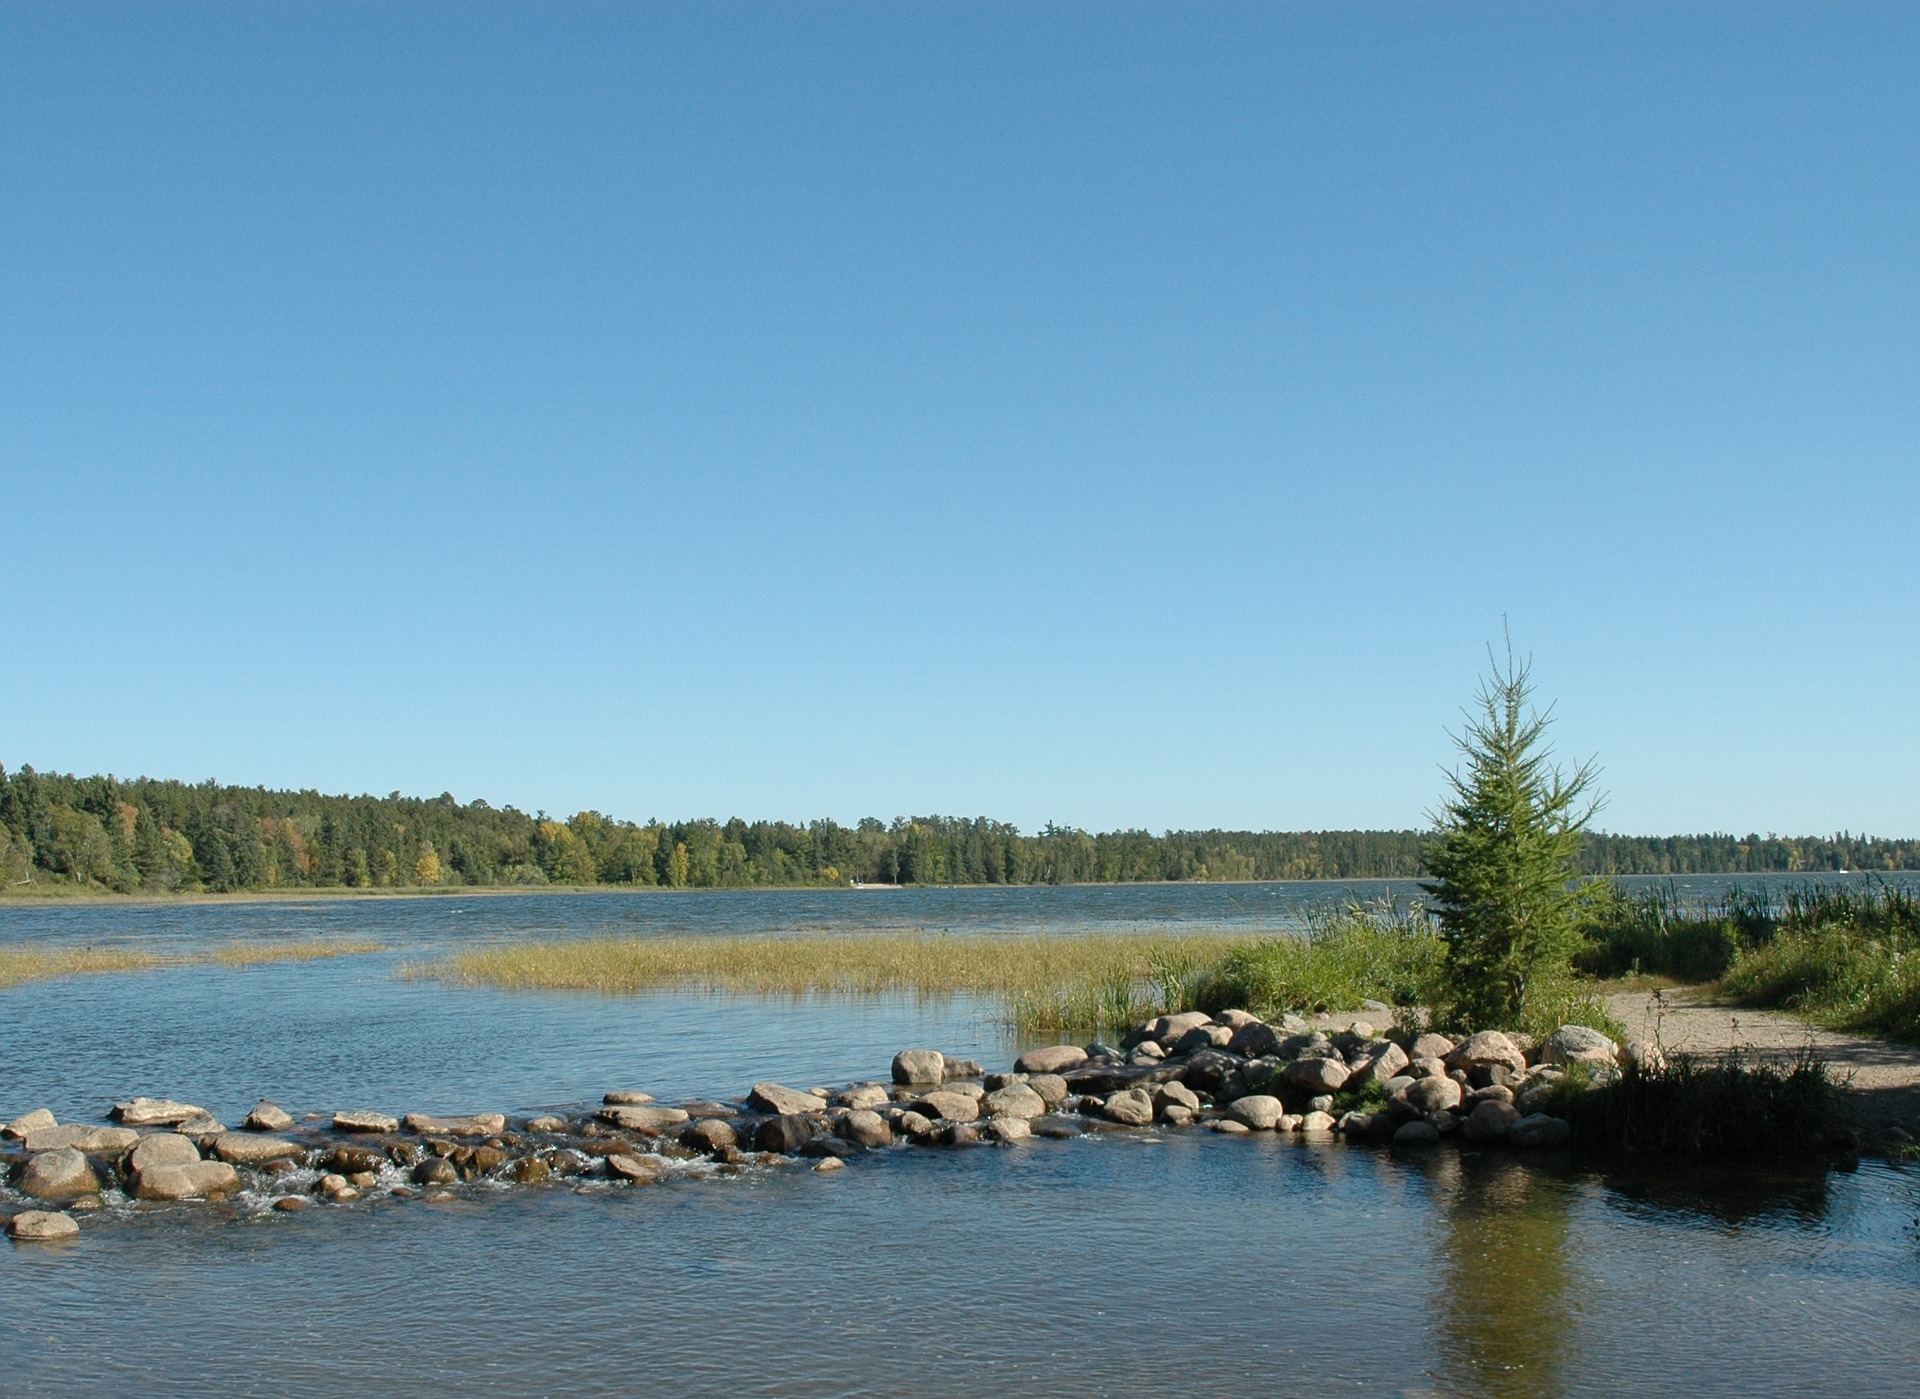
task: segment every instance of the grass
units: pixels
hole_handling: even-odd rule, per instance
[[[1104,1031],[1123,1028],[1171,1007],[1182,1008],[1196,978],[1248,940],[1231,935],[1101,934],[1076,936],[833,936],[613,939],[535,941],[457,954],[443,962],[407,968],[407,974],[509,989],[557,989],[625,993],[672,990],[781,994],[909,992],[928,995],[966,993],[999,996],[1017,1028],[1032,1034]]]
[[[230,943],[202,952],[162,954],[132,949],[75,948],[41,944],[16,944],[0,947],[0,988],[65,976],[160,969],[200,965],[236,967],[287,961],[307,961],[381,950],[379,943],[326,941]]]
[[[1807,1051],[1789,1061],[1745,1059],[1737,1052],[1717,1060],[1675,1055],[1664,1067],[1648,1070],[1631,1065],[1614,1082],[1593,1091],[1571,1094],[1556,1108],[1568,1117],[1577,1142],[1586,1147],[1630,1153],[1653,1153],[1676,1158],[1739,1160],[1821,1154],[1844,1145],[1846,1138],[1837,1113],[1837,1091],[1824,1064]]]

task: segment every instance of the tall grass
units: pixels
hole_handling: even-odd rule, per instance
[[[1353,1008],[1366,999],[1402,1007],[1429,1002],[1445,965],[1446,945],[1432,919],[1423,911],[1371,905],[1317,910],[1309,915],[1303,933],[1268,938],[1229,953],[1218,966],[1198,976],[1191,999],[1198,1007],[1214,1011],[1238,1007],[1269,1018],[1284,1013]]]
[[[1816,1154],[1843,1144],[1835,1087],[1822,1063],[1806,1052],[1785,1063],[1773,1059],[1745,1060],[1737,1052],[1719,1060],[1674,1056],[1664,1067],[1648,1070],[1630,1064],[1618,1079],[1601,1089],[1569,1095],[1557,1109],[1568,1116],[1577,1142],[1598,1149],[1702,1159],[1749,1159]]]
[[[203,951],[161,954],[132,948],[77,948],[44,944],[16,944],[0,947],[0,988],[67,976],[211,965],[234,967],[285,961],[305,961],[379,951],[380,944],[361,941],[316,941],[232,943]]]
[[[1876,881],[1860,889],[1815,886],[1788,891],[1771,937],[1741,954],[1723,980],[1726,993],[1750,1005],[1789,1007],[1829,1026],[1920,1041],[1920,897]]]

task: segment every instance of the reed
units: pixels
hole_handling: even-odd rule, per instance
[[[29,982],[71,975],[152,969],[164,965],[164,959],[155,954],[121,949],[72,948],[34,945],[15,945],[0,948],[0,987],[10,987]]]
[[[188,958],[188,962],[203,962],[232,967],[285,962],[304,962],[383,951],[382,944],[370,941],[332,941],[314,940],[257,943],[232,942]]]

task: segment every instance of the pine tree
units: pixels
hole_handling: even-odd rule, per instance
[[[1504,669],[1495,658],[1462,734],[1452,736],[1465,760],[1464,770],[1449,773],[1450,791],[1424,862],[1432,880],[1424,885],[1450,948],[1438,1013],[1445,1021],[1466,1029],[1544,1025],[1562,1007],[1572,975],[1571,959],[1581,946],[1580,912],[1585,890],[1572,879],[1585,828],[1601,804],[1591,793],[1597,773],[1591,760],[1569,775],[1553,765],[1544,738],[1553,716],[1533,709],[1530,664],[1515,661],[1509,641]]]

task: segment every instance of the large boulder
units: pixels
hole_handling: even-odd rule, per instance
[[[1479,1143],[1505,1140],[1511,1128],[1520,1118],[1520,1113],[1510,1104],[1494,1098],[1478,1103],[1467,1116],[1461,1126],[1462,1135],[1467,1140]]]
[[[1085,1062],[1089,1056],[1082,1046],[1062,1044],[1034,1049],[1019,1056],[1015,1063],[1016,1071],[1031,1074],[1056,1074]]]
[[[13,1217],[8,1226],[11,1237],[21,1242],[51,1242],[76,1237],[79,1232],[78,1223],[70,1214],[57,1211],[24,1211]]]
[[[667,1163],[657,1156],[616,1153],[605,1158],[607,1175],[614,1179],[643,1184],[656,1182],[668,1173]]]
[[[1048,1102],[1025,1083],[1016,1083],[986,1094],[980,1105],[988,1117],[1016,1117],[1026,1120],[1043,1115],[1048,1109]]]
[[[691,1122],[682,1131],[679,1138],[682,1145],[706,1155],[718,1155],[739,1146],[739,1134],[733,1125],[725,1120],[716,1118],[706,1118]]]
[[[1559,1026],[1543,1047],[1541,1057],[1545,1062],[1563,1066],[1575,1063],[1615,1066],[1619,1048],[1612,1039],[1588,1027],[1570,1024]]]
[[[128,1101],[115,1104],[109,1115],[116,1121],[128,1127],[155,1126],[173,1126],[194,1118],[208,1115],[202,1108],[172,1100],[136,1097]]]
[[[1537,1113],[1522,1117],[1508,1128],[1507,1137],[1509,1144],[1518,1148],[1554,1148],[1567,1146],[1571,1139],[1571,1127],[1564,1119]]]
[[[1201,1105],[1198,1095],[1181,1083],[1173,1082],[1157,1085],[1151,1091],[1156,1110],[1164,1117],[1169,1108],[1183,1108],[1190,1114],[1199,1112]]]
[[[814,1094],[791,1089],[772,1082],[755,1083],[748,1096],[749,1105],[759,1111],[780,1115],[791,1115],[824,1111],[828,1105],[826,1099]]]
[[[0,1136],[15,1139],[24,1138],[29,1132],[55,1127],[57,1123],[55,1116],[49,1109],[43,1107],[30,1111],[15,1118],[0,1128]]]
[[[896,1054],[892,1062],[891,1071],[893,1082],[903,1085],[937,1085],[945,1080],[946,1058],[940,1051],[922,1049],[906,1049]]]
[[[1456,1042],[1446,1036],[1431,1032],[1425,1032],[1416,1037],[1408,1049],[1410,1059],[1432,1058],[1444,1060],[1456,1047]]]
[[[1283,1037],[1273,1026],[1257,1021],[1235,1027],[1226,1047],[1234,1053],[1250,1059],[1278,1054]]]
[[[1376,1046],[1369,1055],[1355,1063],[1343,1087],[1354,1088],[1377,1082],[1383,1083],[1399,1075],[1408,1066],[1408,1058],[1399,1045],[1387,1041],[1383,1046]]]
[[[650,1105],[613,1105],[603,1107],[594,1113],[597,1119],[627,1130],[651,1133],[689,1121],[690,1114],[683,1109]]]
[[[1434,1077],[1417,1080],[1396,1094],[1389,1102],[1398,1115],[1417,1118],[1423,1118],[1434,1112],[1452,1109],[1462,1103],[1463,1089],[1457,1081],[1446,1077]]]
[[[102,1186],[86,1156],[69,1146],[31,1156],[18,1172],[13,1184],[20,1192],[38,1199],[61,1200],[97,1193]]]
[[[766,1118],[759,1123],[755,1132],[754,1144],[757,1150],[785,1155],[796,1155],[814,1134],[814,1122],[808,1117],[797,1113]]]
[[[1443,1058],[1449,1071],[1464,1071],[1470,1073],[1477,1068],[1499,1066],[1516,1075],[1524,1074],[1527,1066],[1523,1052],[1509,1036],[1499,1031],[1481,1031],[1469,1037]]]
[[[1047,1073],[1037,1073],[1030,1076],[1026,1084],[1029,1089],[1038,1095],[1051,1107],[1057,1107],[1070,1096],[1070,1089],[1065,1078],[1057,1074]]]
[[[877,1113],[867,1109],[858,1109],[847,1114],[837,1125],[837,1130],[842,1137],[858,1146],[876,1148],[888,1146],[893,1142],[893,1133],[886,1120]]]
[[[1029,1138],[1033,1133],[1028,1119],[1008,1116],[995,1118],[986,1123],[985,1134],[990,1140],[1004,1144]]]
[[[1145,1126],[1152,1122],[1155,1110],[1153,1101],[1147,1092],[1137,1088],[1124,1090],[1110,1096],[1105,1103],[1105,1113],[1110,1120],[1129,1126]]]
[[[1294,1060],[1281,1071],[1280,1080],[1288,1088],[1315,1095],[1334,1092],[1341,1088],[1349,1076],[1350,1071],[1344,1062],[1333,1058],[1306,1058]]]
[[[1394,1132],[1392,1140],[1396,1146],[1422,1147],[1437,1144],[1440,1139],[1440,1131],[1431,1123],[1420,1118],[1402,1123]]]
[[[194,1163],[202,1159],[199,1147],[193,1140],[181,1134],[166,1132],[144,1136],[133,1149],[127,1163],[130,1170],[137,1173],[154,1167]]]
[[[162,1201],[217,1197],[239,1189],[239,1179],[234,1167],[226,1162],[201,1160],[190,1163],[153,1166],[136,1172],[132,1193],[136,1198]]]
[[[1178,1079],[1194,1091],[1219,1099],[1231,1079],[1236,1079],[1248,1061],[1228,1051],[1209,1048],[1196,1052],[1178,1072]],[[1230,1096],[1242,1096],[1237,1092]]]
[[[971,1122],[980,1118],[980,1100],[968,1094],[953,1090],[941,1089],[925,1095],[915,1104],[917,1110],[931,1119],[943,1119],[949,1122]]]
[[[503,1114],[489,1113],[442,1117],[409,1112],[403,1121],[408,1129],[426,1135],[486,1138],[498,1135],[506,1129],[506,1119]]]
[[[1148,1037],[1167,1047],[1171,1047],[1193,1029],[1212,1025],[1214,1019],[1208,1012],[1190,1011],[1160,1016],[1147,1024]]]
[[[1254,1130],[1274,1130],[1284,1115],[1284,1107],[1279,1099],[1266,1095],[1249,1095],[1238,1099],[1228,1105],[1227,1112],[1231,1118]]]

